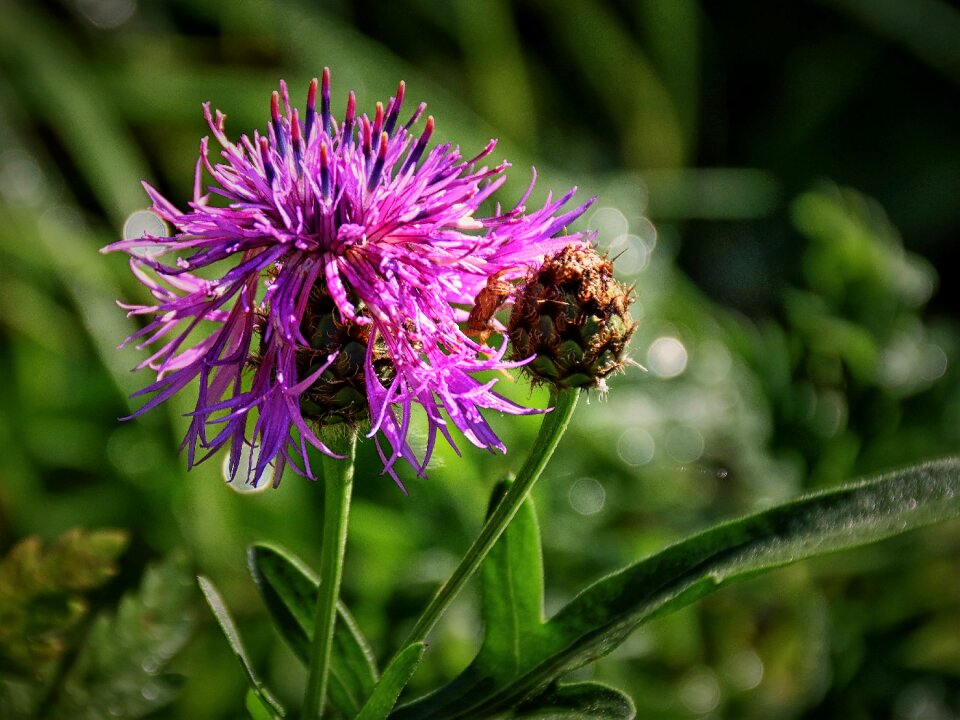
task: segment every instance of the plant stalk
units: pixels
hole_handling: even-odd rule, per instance
[[[307,682],[303,708],[303,717],[312,720],[322,718],[326,699],[337,604],[339,594],[347,532],[357,436],[354,431],[343,436],[328,435],[324,440],[330,449],[347,458],[339,459],[324,456],[322,462],[324,489],[324,502],[319,594],[316,607]]]
[[[443,613],[475,571],[513,518],[546,466],[569,423],[579,398],[580,389],[574,388],[551,392],[552,411],[545,416],[531,450],[513,483],[484,525],[480,533],[448,580],[443,584],[422,614],[401,648],[423,641]]]

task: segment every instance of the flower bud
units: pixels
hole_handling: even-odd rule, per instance
[[[531,274],[517,293],[509,324],[509,333],[515,357],[521,359],[535,357],[523,367],[538,382],[551,383],[559,388],[590,387],[606,391],[605,377],[624,367],[624,350],[636,327],[627,309],[633,300],[631,290],[613,277],[613,264],[588,246],[570,245],[548,259]]]

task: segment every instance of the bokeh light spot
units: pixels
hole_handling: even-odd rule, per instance
[[[699,714],[705,714],[711,712],[718,706],[721,696],[720,685],[714,673],[707,668],[700,668],[690,673],[683,681],[680,688],[680,698],[684,705],[693,712]]]
[[[765,670],[763,662],[757,653],[750,648],[736,653],[728,657],[723,664],[722,672],[725,678],[733,688],[742,691],[753,689],[761,683]]]
[[[607,206],[598,208],[588,219],[588,228],[592,231],[596,231],[601,244],[608,243],[628,232],[629,226],[627,219],[619,209]]]
[[[918,680],[908,685],[899,693],[894,704],[893,713],[894,720],[955,720],[955,716],[951,712],[945,702],[943,685],[935,681]]]
[[[672,429],[666,437],[665,444],[667,452],[673,460],[682,464],[695,462],[702,456],[705,444],[703,436],[697,429],[687,426],[679,426]]]
[[[928,344],[924,350],[920,368],[920,375],[923,380],[929,382],[935,381],[945,374],[948,364],[948,358],[943,348],[935,344]]]
[[[620,458],[626,463],[633,466],[644,465],[653,459],[655,451],[655,441],[651,434],[642,428],[627,428],[620,436],[617,443],[617,450]]]
[[[626,276],[637,274],[649,264],[650,251],[647,245],[639,236],[632,234],[625,234],[616,238],[609,246],[609,256],[614,262],[614,267],[619,275]]]
[[[680,340],[671,336],[663,336],[654,340],[647,351],[647,365],[651,372],[662,378],[668,379],[678,376],[683,373],[687,365],[688,355],[686,348]]]
[[[693,366],[692,370],[700,380],[710,384],[719,384],[728,378],[732,368],[732,356],[725,344],[716,340],[707,340],[697,345],[697,354],[698,362]]]
[[[601,483],[592,477],[581,477],[571,485],[568,496],[571,507],[578,513],[582,515],[594,515],[603,509],[606,498],[606,493]]]
[[[0,192],[10,204],[17,206],[35,206],[39,204],[45,194],[46,184],[44,176],[40,167],[32,155],[22,150],[12,150],[0,156]]]
[[[631,230],[639,239],[649,253],[653,251],[657,244],[658,232],[656,227],[648,217],[643,217],[631,225]]]

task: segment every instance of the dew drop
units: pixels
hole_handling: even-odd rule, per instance
[[[230,464],[230,452],[226,453],[223,461],[222,472],[224,479],[229,488],[241,495],[259,493],[267,490],[272,484],[265,478],[269,477],[274,467],[274,462],[270,463],[256,486],[247,482],[247,477],[251,476],[259,460],[259,448],[252,449],[245,444],[240,453],[237,475],[231,481]]]
[[[118,27],[130,19],[136,11],[137,5],[136,0],[76,0],[76,8],[85,19],[97,28],[104,29],[112,29]]]
[[[155,213],[149,210],[139,210],[130,214],[125,221],[122,232],[123,238],[127,240],[141,239],[145,236],[154,237],[168,237],[169,229],[166,223]],[[150,248],[138,248],[134,254],[145,255]],[[161,251],[165,248],[158,244],[157,248]]]

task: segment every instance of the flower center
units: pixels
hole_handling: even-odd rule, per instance
[[[304,417],[315,421],[320,425],[332,425],[342,423],[354,425],[370,418],[365,382],[367,369],[366,359],[370,335],[370,325],[342,318],[324,284],[319,282],[313,287],[301,324],[301,331],[310,344],[297,349],[297,377],[303,379],[318,371],[336,352],[336,357],[309,388],[301,395],[300,404]],[[379,381],[389,383],[395,375],[395,370],[383,344],[378,342],[373,353],[373,369]],[[352,298],[359,314],[363,316],[363,306],[356,298]]]

